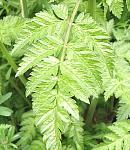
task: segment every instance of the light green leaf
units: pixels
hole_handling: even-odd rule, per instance
[[[121,103],[121,101],[117,112],[117,120],[119,121],[127,119],[129,116],[130,118],[130,104],[125,103]]]
[[[0,104],[4,103],[6,101],[11,97],[12,93],[10,92],[4,95],[1,95],[0,98]]]
[[[110,7],[113,1],[114,0],[112,0],[106,0],[106,2]]]
[[[67,112],[68,110],[68,113],[72,115],[75,119],[79,120],[79,113],[78,108],[76,104],[74,99],[68,98],[67,100],[67,97],[64,97],[64,99],[62,103],[61,102],[61,107],[62,105]]]
[[[13,112],[11,109],[6,107],[0,106],[0,115],[3,116],[10,116]]]
[[[57,4],[59,5],[52,5],[52,8],[57,16],[61,19],[65,19],[64,20],[68,18],[68,9],[66,5],[62,4]]]
[[[15,16],[7,16],[2,19],[4,20],[0,20],[0,42],[1,42],[7,45],[11,45],[11,42],[13,42],[17,39],[19,35],[22,30],[22,27],[25,22],[26,21],[22,18]]]
[[[0,150],[14,150],[14,148],[18,148],[13,142],[14,140],[15,135],[16,137],[15,132],[15,127],[7,124],[0,124]],[[6,144],[2,144],[5,142],[6,140]]]
[[[103,136],[106,137],[102,140],[105,141],[101,143],[94,147],[92,150],[129,150],[130,148],[130,133],[129,135],[130,129],[130,122],[126,120],[127,121],[122,121],[116,122],[112,125],[108,127],[109,131],[109,133]]]
[[[123,4],[123,0],[106,0],[107,3],[109,7],[110,11],[112,11],[112,12],[116,17],[120,18],[123,10],[124,5]]]
[[[33,106],[33,110],[36,117],[36,125],[40,130],[43,136],[43,139],[46,143],[46,148],[49,150],[62,150],[62,137],[61,135],[65,133],[66,129],[69,125],[72,125],[72,131],[76,131],[76,133],[73,133],[73,139],[75,142],[75,146],[78,150],[82,150],[83,134],[82,136],[83,129],[81,124],[79,124],[79,116],[78,107],[72,97],[76,97],[77,101],[81,101],[89,103],[89,96],[97,97],[101,92],[105,90],[102,85],[103,83],[103,73],[106,72],[110,75],[113,71],[113,50],[109,42],[109,37],[105,31],[99,26],[96,23],[89,15],[81,14],[75,22],[73,19],[71,31],[67,28],[69,23],[67,19],[68,15],[67,16],[68,11],[65,5],[65,9],[62,5],[53,5],[55,14],[56,15],[50,14],[47,12],[41,12],[37,14],[25,28],[24,31],[28,31],[22,35],[19,42],[20,46],[16,45],[17,52],[21,51],[21,47],[25,49],[25,54],[18,70],[17,75],[20,75],[26,72],[27,70],[32,69],[27,86],[27,95],[32,94]],[[29,37],[33,37],[31,36],[36,36],[30,41]],[[41,36],[37,36],[41,33],[41,29],[42,31]],[[66,37],[69,35],[70,33],[70,37]],[[27,36],[27,39],[23,39]],[[27,41],[27,43],[22,42]]]

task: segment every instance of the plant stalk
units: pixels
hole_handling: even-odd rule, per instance
[[[92,122],[95,110],[98,102],[98,98],[96,98],[92,99],[87,115],[87,117],[86,121],[87,125],[90,125]]]
[[[80,4],[81,0],[77,0],[75,7],[70,18],[69,22],[68,23],[68,27],[66,32],[65,35],[63,48],[61,52],[61,55],[59,57],[60,61],[63,62],[65,58],[66,54],[67,46],[69,39],[70,34],[73,22],[76,14],[77,14],[78,8]],[[60,74],[61,73],[60,70],[60,66],[59,64],[58,71],[58,78]],[[57,94],[59,89],[58,84],[58,80],[56,84],[57,90]]]
[[[25,0],[20,0],[21,14],[23,18],[28,18],[28,14],[27,1]]]
[[[80,4],[81,0],[77,0],[75,7],[71,16],[70,20],[68,24],[68,28],[66,33],[63,47],[62,52],[61,59],[60,57],[61,62],[64,61],[66,53],[67,44],[69,40],[70,33],[74,19],[76,14],[77,14],[78,8]]]
[[[17,72],[17,68],[18,68],[15,62],[9,53],[7,49],[3,43],[0,43],[0,48],[2,52],[2,53],[5,57],[5,58],[11,66],[15,73]],[[25,87],[26,84],[26,78],[25,80],[24,76],[19,76],[20,81],[22,82]]]
[[[88,10],[90,14],[93,18],[95,18],[96,10],[96,0],[88,0]]]

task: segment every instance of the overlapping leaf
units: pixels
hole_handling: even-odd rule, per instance
[[[109,77],[109,82],[106,83],[106,88],[105,97],[106,101],[110,96],[112,96],[114,93],[117,98],[121,97],[120,98],[124,101],[126,101],[126,103],[130,103],[129,101],[130,97],[130,78],[129,80],[130,72],[129,60],[129,56],[125,55],[129,53],[129,44],[124,45],[124,44],[121,43],[123,42],[118,42],[120,43],[116,43],[114,47],[115,47],[115,51],[117,56],[115,60],[115,64],[114,75],[112,79],[110,78]]]
[[[25,21],[24,19],[16,16],[6,16],[8,17],[4,17],[3,20],[0,20],[0,42],[3,43],[7,45],[11,45],[11,42],[14,42],[18,37],[21,31]]]
[[[102,76],[104,71],[111,74],[113,69],[113,56],[111,47],[108,41],[110,39],[107,35],[88,15],[80,14],[76,21],[72,23],[71,35],[70,35],[68,43],[65,46],[65,35],[67,31],[68,24],[67,15],[67,8],[65,5],[64,9],[55,10],[62,6],[56,6],[54,10],[56,14],[60,19],[57,18],[53,15],[46,12],[42,12],[37,14],[35,18],[27,24],[27,29],[25,26],[26,38],[24,34],[14,48],[13,54],[18,54],[24,48],[26,53],[20,66],[17,73],[17,76],[23,74],[29,69],[33,68],[31,75],[27,84],[27,95],[32,93],[33,99],[33,109],[36,115],[36,124],[40,129],[43,134],[43,138],[46,143],[46,148],[50,150],[57,150],[62,149],[61,140],[61,133],[64,133],[65,126],[73,123],[70,116],[78,121],[79,119],[79,115],[78,108],[75,101],[72,97],[76,96],[75,97],[85,102],[89,103],[88,97],[92,96],[97,97],[103,89],[102,86]],[[64,48],[65,56],[63,60],[61,58]],[[81,147],[77,144],[77,148]]]
[[[128,121],[121,121],[123,122],[118,122],[114,123],[114,125],[108,127],[110,131],[109,133],[105,135],[104,142],[104,143],[99,144],[92,149],[94,150],[111,150],[115,149],[122,150],[129,150],[130,148],[130,133],[129,135],[130,127],[130,122]]]
[[[120,18],[123,10],[123,0],[106,0],[107,5],[108,4],[110,11],[112,11],[112,12],[116,17]]]

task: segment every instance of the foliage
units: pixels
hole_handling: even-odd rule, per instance
[[[123,0],[106,0],[106,4],[107,4],[110,10],[110,12],[111,10],[113,14],[119,18],[120,18],[123,10]]]
[[[36,126],[40,126],[42,134],[43,132],[45,140],[47,140],[47,149],[61,149],[61,142],[60,144],[61,135],[60,131],[63,132],[64,126],[67,123],[71,123],[67,112],[72,115],[75,119],[79,120],[79,116],[78,109],[75,103],[75,101],[70,97],[74,96],[84,102],[89,103],[88,98],[92,95],[97,97],[101,90],[101,77],[103,75],[102,71],[110,72],[112,67],[112,49],[107,41],[108,37],[102,29],[96,25],[96,23],[88,16],[83,14],[83,13],[78,16],[73,25],[71,33],[73,37],[69,40],[68,38],[70,25],[65,33],[64,32],[65,28],[66,30],[67,11],[68,11],[66,6],[61,5],[55,6],[54,4],[53,9],[55,13],[61,20],[56,19],[55,17],[46,12],[39,13],[32,21],[29,27],[35,24],[35,29],[33,28],[34,31],[44,27],[44,36],[38,40],[28,47],[25,45],[28,50],[24,57],[16,76],[22,74],[30,68],[34,67],[31,76],[27,85],[27,95],[33,92],[33,109],[36,114],[37,120]],[[27,29],[26,30],[26,34],[29,33],[28,37],[34,33]],[[62,30],[56,29],[59,25]],[[64,34],[66,39],[62,40]],[[100,69],[101,65],[105,70]],[[90,45],[86,45],[89,41]],[[90,27],[92,31],[89,32]],[[16,52],[21,50],[19,48]],[[51,31],[48,33],[45,31]],[[19,41],[16,46],[19,45]],[[21,39],[20,42],[21,45]]]
[[[0,115],[5,116],[10,116],[12,112],[12,110],[6,107],[2,106],[0,106]],[[12,93],[8,93],[4,95],[1,95],[0,98],[0,105],[6,101],[11,97]]]
[[[34,115],[32,111],[30,111],[25,113],[24,113],[22,117],[21,126],[19,134],[20,138],[18,142],[17,141],[17,146],[20,147],[21,150],[26,150],[33,149],[31,150],[35,149],[34,150],[37,148],[40,150],[46,149],[45,148],[45,146],[43,142],[42,141],[42,137],[36,128],[35,123],[35,119]]]
[[[121,121],[123,122],[118,122],[114,123],[114,125],[108,127],[110,131],[109,133],[104,136],[104,143],[102,143],[98,145],[94,148],[92,149],[95,150],[111,150],[116,149],[123,150],[121,149],[125,150],[129,150],[130,148],[130,140],[129,142],[130,134],[129,135],[130,127],[130,122],[128,121]]]
[[[130,114],[130,51],[130,25],[129,27],[130,5],[129,0],[69,0],[31,0],[20,1],[14,0],[2,0],[0,4],[0,55],[0,146],[0,150],[12,150],[16,149],[21,150],[89,150],[130,150],[130,124],[129,120]]]
[[[5,16],[3,20],[0,20],[0,42],[1,42],[7,45],[11,45],[11,42],[14,42],[20,33],[21,30],[24,23],[24,19],[21,18],[16,16],[17,17],[11,16],[7,16],[6,18]]]
[[[0,127],[0,149],[3,150],[8,150],[6,149],[11,150],[18,148],[17,147],[14,143],[13,145],[13,141],[17,139],[17,136],[15,134],[15,128],[13,126],[4,124],[1,124]]]
[[[130,105],[124,102],[122,102],[121,101],[120,106],[118,109],[117,116],[117,120],[122,120],[127,119],[130,115]]]

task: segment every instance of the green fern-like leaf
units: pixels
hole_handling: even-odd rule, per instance
[[[37,139],[33,140],[31,143],[27,144],[22,147],[19,147],[19,150],[37,150],[35,149],[42,150],[46,150],[45,144],[43,142],[42,137],[39,138],[38,136]]]
[[[17,147],[18,146],[20,150],[31,150],[29,149],[35,150],[36,148],[40,150],[44,150],[46,149],[45,147],[45,143],[43,143],[42,136],[38,130],[35,125],[35,117],[33,112],[31,111],[27,111],[29,112],[24,113],[22,117],[21,128],[20,127],[20,132],[19,134],[20,138],[17,143]]]
[[[27,112],[23,114],[22,119],[20,131],[19,135],[20,133],[20,139],[17,143],[17,145],[23,148],[24,147],[27,145],[29,145],[35,138],[37,133],[35,125],[35,120],[33,112],[29,111],[31,112]]]
[[[110,81],[107,86],[105,94],[105,98],[106,100],[111,96],[113,95],[113,92],[117,98],[121,97],[122,99],[127,101],[128,102],[129,102],[130,94],[130,83],[129,85],[130,81],[129,77],[130,73],[130,68],[128,62],[126,62],[126,61],[122,59],[118,60],[120,59],[116,60],[115,66],[116,72],[115,78],[114,78],[111,80]]]
[[[23,25],[25,21],[23,20],[25,19],[15,16],[6,16],[8,17],[4,17],[3,20],[0,20],[0,42],[5,43],[3,44],[11,45],[11,42],[14,42],[16,40],[20,33]]]
[[[128,121],[121,121],[123,122],[118,122],[114,123],[114,125],[108,127],[110,131],[109,133],[104,136],[104,142],[100,144],[99,144],[94,148],[92,149],[95,150],[117,150],[115,149],[122,150],[129,150],[130,148],[130,132],[129,134],[130,128],[130,122]]]
[[[14,48],[12,52],[12,55],[15,56],[20,56],[24,54],[29,46],[31,44],[42,38],[46,38],[46,34],[47,35],[52,32],[54,31],[54,30],[53,26],[54,28],[56,25],[58,20],[52,15],[47,13],[48,12],[43,12],[36,14],[36,17],[26,23],[26,24],[20,38],[18,40],[14,46]],[[63,29],[59,28],[63,25],[61,24],[60,23],[58,27],[57,25],[57,30],[56,28],[55,30],[60,32]],[[45,45],[43,46],[47,46],[46,44],[49,42],[45,42]],[[34,47],[35,49],[35,46]]]
[[[72,124],[69,125],[67,130],[68,130],[66,134],[64,135],[67,136],[68,140],[66,144],[67,144],[66,147],[66,149],[70,149],[68,148],[72,149],[83,150],[84,148],[84,143],[83,139],[84,141],[83,128],[83,123],[81,119],[78,121],[76,119],[72,119]]]
[[[108,4],[110,11],[112,11],[112,12],[116,17],[120,18],[123,10],[123,0],[106,0],[107,5]]]
[[[79,115],[78,108],[75,101],[72,97],[74,96],[84,102],[89,103],[88,99],[92,94],[95,98],[103,90],[102,85],[102,77],[104,71],[111,75],[113,68],[113,52],[110,45],[108,41],[109,39],[108,35],[99,27],[89,15],[80,14],[75,21],[72,14],[70,22],[68,23],[67,13],[65,13],[66,8],[57,10],[62,5],[55,7],[54,12],[60,19],[56,18],[55,15],[50,14],[46,12],[41,12],[36,15],[26,26],[24,30],[25,31],[15,46],[12,54],[16,54],[20,55],[20,51],[24,48],[26,52],[25,56],[19,68],[16,76],[20,75],[24,73],[29,69],[32,68],[32,72],[27,85],[27,95],[32,94],[33,100],[33,110],[36,115],[36,124],[40,129],[40,130],[43,135],[43,139],[46,143],[46,148],[50,150],[62,150],[61,140],[62,142],[61,133],[64,133],[65,126],[69,126],[71,123],[74,127],[76,123],[71,120],[71,117],[78,122],[79,120]],[[82,139],[80,133],[75,136],[77,142],[76,145],[76,149],[82,149],[82,143],[78,142],[77,139]],[[79,126],[80,131],[77,131],[77,133],[83,130]],[[75,132],[76,128],[72,131]],[[65,15],[65,17],[61,16]]]
[[[17,139],[17,136],[15,134],[15,127],[10,125],[5,124],[1,124],[0,127],[0,150],[8,150],[6,149],[11,150],[13,150],[17,148],[17,146],[12,142]]]
[[[118,121],[128,119],[126,118],[130,117],[130,104],[128,103],[122,102],[121,100],[119,107],[117,111],[117,119]]]
[[[68,9],[66,5],[60,4],[58,5],[52,5],[52,7],[55,13],[59,18],[63,19],[67,19],[68,17]],[[63,12],[61,15],[61,10]]]
[[[36,140],[35,141],[34,139],[30,145],[29,145],[24,149],[21,150],[31,150],[29,149],[33,150],[37,150],[35,149],[42,150],[46,150],[45,145],[42,140],[42,138]]]
[[[112,79],[110,78],[109,77],[109,82],[106,82],[106,88],[105,97],[106,101],[110,96],[112,96],[114,93],[117,98],[121,98],[121,99],[126,102],[125,103],[129,104],[130,94],[130,78],[129,80],[130,72],[129,59],[129,43],[125,43],[119,42],[114,45],[115,53],[117,56],[115,60],[115,64],[114,75]],[[121,48],[118,48],[119,47]]]

